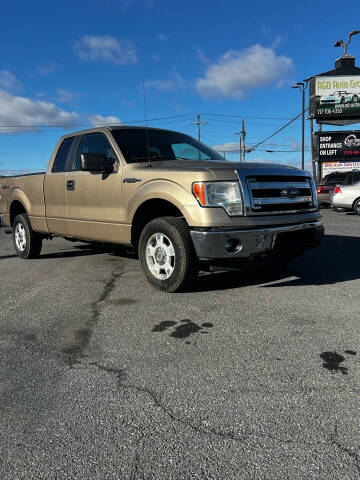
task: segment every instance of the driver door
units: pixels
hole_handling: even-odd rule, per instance
[[[67,172],[65,181],[67,210],[66,214],[67,232],[68,236],[81,239],[119,243],[123,243],[124,235],[122,198],[122,164],[116,154],[109,138],[104,133],[96,132],[83,135],[77,151],[74,157],[71,171]],[[96,153],[105,155],[109,159],[114,159],[114,169],[112,173],[81,171],[81,153]]]

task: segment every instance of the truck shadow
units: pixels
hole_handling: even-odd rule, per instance
[[[64,258],[87,256],[99,255],[106,254],[125,258],[135,258],[135,255],[127,250],[126,248],[116,245],[105,244],[89,243],[77,243],[73,245],[73,249],[60,252],[46,253],[41,254],[39,259]]]
[[[262,271],[248,271],[220,272],[205,274],[201,274],[197,282],[191,291],[200,292],[231,289],[257,285],[262,288],[270,288],[307,285],[325,285],[345,282],[360,279],[360,257],[359,253],[360,243],[360,237],[333,235],[326,235],[322,244],[318,247],[305,253],[282,270],[277,269]],[[109,255],[116,258],[128,258],[133,259],[137,256],[125,248],[115,245],[88,243],[76,243],[66,251],[42,254],[40,259],[56,259],[95,255]],[[0,259],[13,258],[17,255],[6,255]]]
[[[295,260],[282,270],[276,269],[263,271],[245,272],[239,271],[201,275],[198,284],[194,287],[194,291],[203,292],[203,291],[222,290],[258,285],[262,288],[271,288],[291,286],[320,285],[325,285],[345,282],[360,279],[360,257],[358,253],[360,246],[360,237],[333,235],[326,235],[320,246],[307,252],[301,257]]]

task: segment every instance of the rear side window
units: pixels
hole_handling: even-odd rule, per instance
[[[360,173],[355,173],[354,176],[353,181],[354,185],[355,183],[359,183],[360,181]]]
[[[56,173],[57,172],[64,172],[65,170],[66,163],[71,146],[75,137],[71,137],[65,139],[59,148],[53,165],[52,172]]]
[[[345,178],[345,174],[341,175],[332,175],[326,178],[325,181],[325,185],[330,185],[330,186],[339,184],[343,184]]]
[[[351,173],[347,175],[343,183],[345,186],[348,185],[352,185],[353,183],[353,174]]]

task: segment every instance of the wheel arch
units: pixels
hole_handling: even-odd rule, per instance
[[[17,215],[24,213],[28,214],[28,212],[22,202],[16,199],[11,202],[9,212],[10,210],[10,224],[13,225],[14,220]]]
[[[160,198],[154,198],[145,201],[137,208],[133,216],[131,230],[131,241],[132,245],[137,246],[142,230],[150,221],[163,216],[168,216],[180,218],[184,218],[183,214],[178,207],[168,200]]]
[[[354,201],[352,205],[352,209],[353,211],[356,203],[356,202],[360,201],[360,196],[358,197],[354,200]]]

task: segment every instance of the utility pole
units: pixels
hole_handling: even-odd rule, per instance
[[[241,135],[242,139],[243,157],[243,162],[247,161],[246,160],[246,156],[245,158],[246,152],[246,145],[245,140],[246,136],[245,123],[243,119],[242,120],[242,128]]]
[[[200,128],[201,130],[201,124],[205,125],[209,122],[201,122],[200,119],[200,114],[197,114],[197,120],[193,122],[190,122],[190,125],[197,125],[198,129],[198,141],[200,141],[201,135]]]
[[[246,136],[245,123],[243,119],[242,122],[242,129],[240,132],[236,132],[233,134],[238,135],[239,135],[239,142],[240,162],[245,162],[246,160],[246,156],[245,158],[246,152],[246,144],[245,140]]]
[[[305,91],[307,84],[306,86],[304,82],[298,82],[291,88],[299,89],[301,89],[300,90],[302,94],[302,168],[304,171],[305,165],[304,157],[305,145]]]
[[[310,122],[311,142],[312,162],[312,167],[313,177],[316,184],[320,182],[320,178],[317,178],[316,163],[316,146],[314,140],[314,133],[313,120],[311,117]]]
[[[239,148],[240,162],[242,162],[242,139],[241,132],[236,132],[233,134],[238,135],[239,135]]]
[[[322,174],[321,161],[320,163],[319,158],[317,158],[318,166],[318,182],[320,183],[322,178]],[[319,127],[318,132],[322,132],[322,124],[319,124]]]

